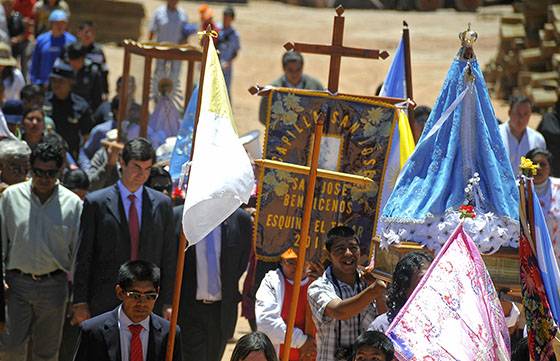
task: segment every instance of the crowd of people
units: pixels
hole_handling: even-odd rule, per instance
[[[166,350],[177,257],[184,255],[178,248],[183,208],[181,195],[168,172],[169,158],[160,155],[157,140],[138,137],[141,106],[129,97],[122,150],[110,144],[117,140],[116,117],[123,85],[120,77],[116,85],[117,95],[109,99],[108,66],[102,47],[96,42],[94,22],[82,22],[74,35],[67,30],[71,10],[63,0],[3,0],[0,9],[0,92],[3,120],[0,124],[0,233],[4,287],[0,287],[0,360],[163,360]],[[384,332],[406,302],[434,258],[426,252],[411,252],[399,260],[389,286],[372,276],[371,270],[360,263],[360,248],[353,230],[343,225],[330,229],[324,241],[329,261],[325,264],[307,262],[300,290],[291,345],[283,346],[294,283],[298,249],[288,248],[277,263],[257,262],[252,244],[253,226],[252,209],[245,204],[195,246],[187,248],[173,360],[220,361],[238,321],[238,305],[243,299],[243,313],[254,331],[238,340],[231,361],[276,361],[280,352],[289,352],[289,361],[394,360],[394,347]],[[546,131],[559,119],[556,113],[546,115],[541,126],[542,134],[528,126],[533,106],[528,98],[518,96],[511,101],[508,120],[499,127],[513,170],[523,155],[541,166],[534,180],[556,253],[560,261],[560,188],[558,154],[546,149],[557,149],[558,138]],[[211,7],[203,5],[199,8],[200,24],[191,23],[176,0],[169,0],[153,13],[149,28],[149,40],[180,44],[199,30],[210,28],[217,32],[216,42],[228,90],[232,81],[234,60],[240,50],[240,37],[232,25],[236,13],[230,6],[223,11],[223,24],[215,23]],[[303,72],[304,56],[294,51],[285,53],[281,61],[284,73],[271,85],[324,91],[322,83]],[[511,360],[528,360],[519,309],[505,296],[502,303],[515,351]],[[419,105],[415,110],[412,131],[418,141],[431,108]],[[155,71],[177,79],[181,62],[157,62]],[[127,92],[134,94],[137,80],[130,76]],[[265,124],[265,102],[261,104],[258,117]],[[238,285],[244,273],[248,272],[242,293]]]

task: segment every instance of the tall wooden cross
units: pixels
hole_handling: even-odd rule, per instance
[[[343,57],[350,57],[372,59],[386,59],[390,54],[386,51],[347,47],[343,45],[344,25],[345,18],[343,16],[344,10],[343,6],[337,6],[334,21],[332,40],[331,45],[310,44],[289,42],[283,46],[288,51],[293,50],[299,52],[326,55],[330,55],[330,61],[328,87],[329,92],[333,94],[338,93],[341,59]],[[318,174],[318,161],[325,114],[322,114],[317,122],[314,133],[313,148],[311,155],[311,164],[308,171],[304,209],[300,234],[302,240],[308,239],[312,205],[314,197],[315,181]],[[307,246],[301,246],[298,251],[298,257],[294,279],[294,285],[288,318],[284,344],[291,345],[292,335],[294,327],[300,287],[303,271]],[[286,347],[281,355],[281,361],[288,361],[290,348]],[[293,165],[286,165],[288,169],[293,170]],[[259,90],[253,88],[252,93]],[[310,334],[309,330],[305,329],[306,333]]]
[[[343,46],[344,24],[345,20],[344,15],[344,9],[340,4],[335,10],[337,15],[334,18],[333,32],[331,45],[327,45],[300,43],[289,42],[284,45],[285,50],[293,50],[302,53],[306,53],[326,55],[330,56],[329,76],[328,85],[328,90],[333,94],[338,92],[340,73],[341,57],[348,57],[374,59],[386,59],[390,54],[385,50],[357,48]]]

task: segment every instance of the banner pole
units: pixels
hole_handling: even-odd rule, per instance
[[[308,245],[312,206],[313,204],[320,148],[324,122],[326,114],[322,112],[315,127],[313,147],[311,155],[311,163],[308,176],[300,237],[300,245],[298,251],[297,265],[293,282],[293,288],[283,350],[281,357],[281,361],[288,361],[290,353],[292,337],[294,328],[298,301],[306,255]]]
[[[406,89],[406,97],[412,101],[413,99],[412,71],[411,68],[411,58],[410,37],[408,24],[403,20],[403,30],[402,37],[404,48],[405,71]],[[414,122],[414,118],[413,105],[409,103],[408,108],[408,117],[411,128]]]

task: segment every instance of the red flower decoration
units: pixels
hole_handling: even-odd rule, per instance
[[[476,216],[475,212],[474,211],[474,206],[470,205],[462,205],[459,207],[460,217],[461,218],[470,218],[474,219]]]

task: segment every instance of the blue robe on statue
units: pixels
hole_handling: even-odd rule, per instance
[[[452,233],[460,221],[459,207],[467,202],[474,206],[476,216],[472,219],[466,219],[464,227],[483,253],[496,252],[502,246],[516,246],[519,235],[519,224],[518,220],[519,196],[515,178],[499,133],[498,124],[483,77],[476,59],[466,60],[457,56],[451,67],[415,150],[401,171],[395,187],[382,212],[380,233],[383,246],[402,241],[412,241],[424,244],[430,249],[439,250]],[[469,187],[470,179],[474,183]]]

